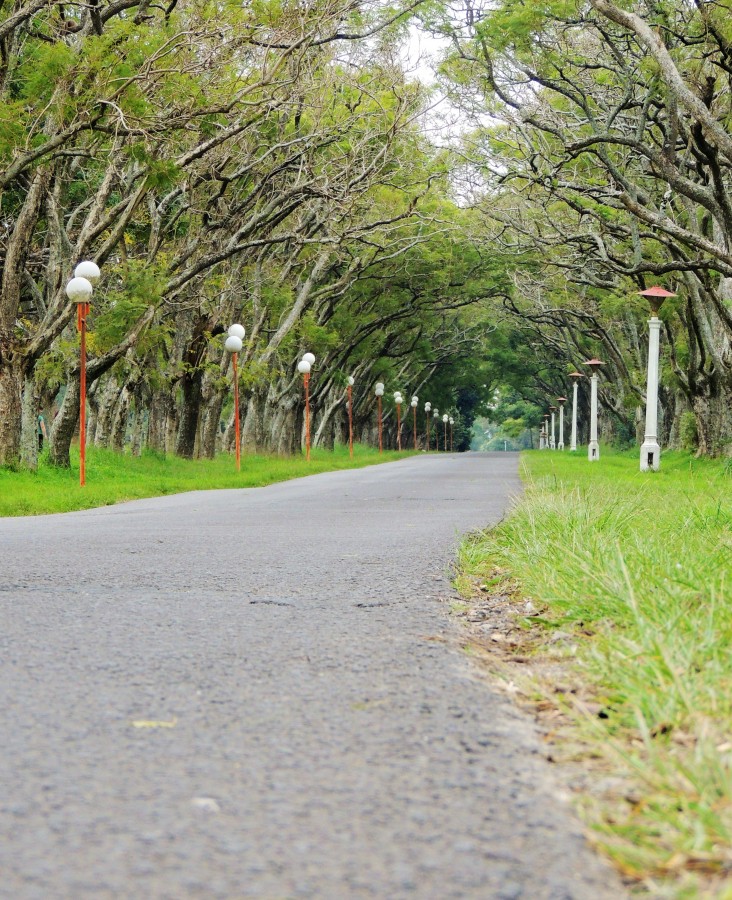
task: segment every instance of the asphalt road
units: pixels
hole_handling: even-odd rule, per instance
[[[0,897],[21,900],[135,898],[259,898],[367,898],[617,900],[625,894],[607,868],[590,852],[543,759],[531,723],[488,687],[459,648],[444,599],[452,594],[447,573],[460,533],[496,521],[519,486],[514,454],[465,454],[415,458],[379,467],[321,475],[255,490],[190,493],[72,514],[0,521]]]

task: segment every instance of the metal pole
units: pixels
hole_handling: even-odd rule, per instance
[[[577,410],[578,388],[577,380],[574,380],[573,387],[573,404],[572,415],[571,434],[570,451],[577,451]]]
[[[379,453],[383,453],[383,444],[382,421],[382,405],[381,396],[377,397],[378,405],[378,427],[379,449]]]
[[[306,435],[306,460],[310,462],[310,425],[309,402],[309,384],[310,374],[305,372],[304,378],[305,400]]]
[[[352,398],[352,386],[348,384],[348,406],[349,428],[349,453],[351,458],[353,458],[353,421]]]
[[[426,412],[426,448],[428,453],[430,450],[430,438],[431,440],[430,431],[430,414]]]
[[[416,405],[413,409],[413,426],[414,446],[414,450],[417,451],[417,418]]]
[[[80,401],[79,424],[80,458],[80,486],[85,486],[86,481],[85,474],[86,452],[85,440],[86,420],[86,320],[90,307],[89,303],[79,303],[77,308],[78,324],[81,335],[80,358]]]
[[[400,409],[400,404],[396,404],[397,414],[397,447],[398,451],[401,451],[401,432]]]
[[[238,354],[235,351],[232,355],[233,367],[234,389],[235,421],[235,440],[236,462],[237,471],[240,471],[240,423],[239,400],[238,378],[237,359]]]

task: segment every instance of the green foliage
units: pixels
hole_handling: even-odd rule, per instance
[[[146,264],[141,261],[132,261],[125,269],[120,272],[121,278],[117,285],[106,290],[100,288],[99,297],[99,312],[94,315],[90,335],[90,349],[94,352],[101,353],[118,343],[127,333],[149,306],[156,306],[160,303],[166,280],[164,273],[156,266]]]

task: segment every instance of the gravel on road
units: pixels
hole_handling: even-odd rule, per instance
[[[591,852],[555,781],[531,722],[486,684],[467,654],[460,652],[444,600],[452,596],[448,571],[461,533],[497,521],[520,486],[514,454],[432,454],[370,468],[320,475],[258,489],[189,493],[65,515],[0,520],[0,896],[17,900],[140,898],[144,900],[338,898],[494,898],[498,900],[617,900],[626,894],[610,869]]]

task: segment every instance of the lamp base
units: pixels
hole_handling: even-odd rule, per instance
[[[590,441],[588,447],[588,461],[594,461],[599,460],[600,456],[599,441]]]
[[[640,456],[640,471],[658,471],[660,466],[660,445],[653,439],[648,439],[641,445]]]

